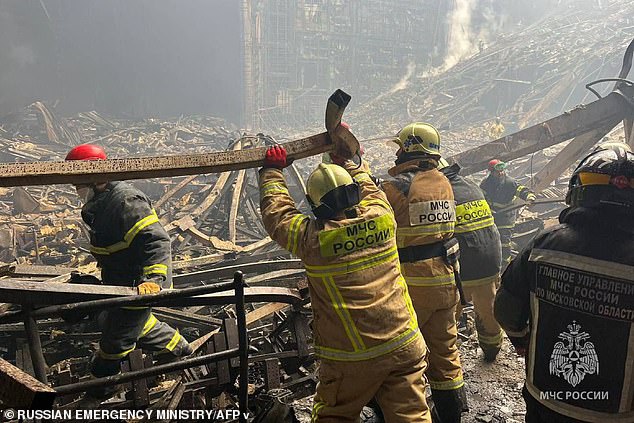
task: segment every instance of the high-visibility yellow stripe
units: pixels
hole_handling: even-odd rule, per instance
[[[468,232],[472,232],[477,230],[492,226],[494,225],[494,220],[492,217],[488,217],[479,221],[461,224],[456,224],[454,232],[457,234],[462,233]]]
[[[299,230],[301,223],[309,218],[302,214],[298,214],[293,217],[290,223],[290,228],[289,228],[287,245],[286,249],[293,254],[296,254],[298,246]]]
[[[358,182],[367,181],[372,181],[371,176],[364,172],[361,172],[352,177],[354,178],[353,179]]]
[[[152,274],[167,275],[168,266],[164,264],[156,264],[152,265],[143,267],[143,274],[147,276]]]
[[[98,355],[102,358],[108,360],[119,360],[125,357],[136,348],[136,344],[133,347],[129,349],[119,353],[106,353],[100,348],[98,351]]]
[[[311,415],[311,423],[317,423],[318,421],[318,415],[319,413],[327,404],[323,402],[316,402],[313,407]]]
[[[403,289],[403,297],[410,316],[410,328],[414,330],[418,330],[418,321],[408,289],[407,284],[404,278],[399,274],[398,283]]]
[[[158,323],[158,319],[152,314],[151,313],[149,317],[147,320],[141,333],[140,337],[142,337],[146,336],[148,332],[154,328],[154,326]]]
[[[441,223],[408,227],[397,227],[396,233],[397,235],[397,246],[400,248],[407,246],[408,238],[411,238],[421,236],[434,235],[441,234],[439,235],[453,234],[455,227],[455,222],[444,222]]]
[[[169,351],[173,351],[176,346],[180,340],[181,338],[181,336],[178,330],[176,330],[175,333],[168,344],[166,345],[165,349]]]
[[[316,345],[314,346],[315,353],[318,357],[338,361],[358,361],[371,359],[388,354],[398,349],[407,345],[418,338],[420,331],[417,329],[410,328],[398,336],[384,343],[373,347],[358,351],[347,351]]]
[[[464,381],[462,376],[458,376],[458,377],[452,380],[446,381],[433,381],[429,378],[429,383],[431,388],[437,390],[441,390],[446,391],[459,389],[464,385]]]
[[[380,199],[372,199],[370,200],[364,200],[360,201],[359,205],[362,206],[378,205],[388,210],[393,213],[393,209],[389,203]]]
[[[332,277],[326,277],[322,278],[333,307],[340,319],[347,335],[350,340],[354,350],[357,351],[365,349],[365,346],[351,316],[343,298]]]
[[[486,336],[482,334],[478,331],[478,340],[480,344],[484,344],[497,346],[497,345],[501,344],[503,337],[504,332],[500,331],[497,335],[491,336]]]
[[[398,257],[398,252],[396,246],[394,246],[387,250],[361,259],[348,262],[343,262],[331,265],[309,265],[305,264],[306,271],[308,276],[320,277],[325,276],[334,276],[352,273],[382,264],[387,261],[397,259]]]
[[[406,281],[409,286],[438,286],[455,284],[455,278],[453,273],[450,274],[433,276],[428,277],[418,276],[410,276],[404,275]]]
[[[403,236],[415,236],[449,232],[453,232],[455,226],[455,222],[443,222],[439,223],[413,226],[409,227],[406,226],[397,228],[397,234],[401,234]]]
[[[270,182],[263,184],[260,188],[260,192],[261,198],[266,197],[264,196],[271,195],[280,193],[289,194],[288,190],[285,185],[279,182]]]
[[[472,287],[481,286],[493,283],[495,283],[500,275],[496,274],[494,275],[485,277],[477,279],[472,279],[468,280],[462,279],[461,282],[463,286],[467,286]]]
[[[124,236],[123,240],[109,246],[104,247],[90,246],[90,251],[97,254],[104,255],[108,255],[128,248],[136,236],[140,231],[154,223],[158,223],[159,219],[154,209],[151,214],[138,221]]]

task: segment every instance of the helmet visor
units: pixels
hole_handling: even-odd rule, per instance
[[[623,176],[614,177],[610,175],[604,174],[595,173],[587,172],[581,172],[578,176],[580,182],[582,186],[594,185],[616,185],[622,188],[630,187],[634,189],[634,178],[627,178]]]

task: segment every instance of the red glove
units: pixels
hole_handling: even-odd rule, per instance
[[[274,145],[276,146],[269,147],[266,151],[263,168],[276,168],[281,170],[288,166],[290,163],[287,162],[287,153],[284,147],[279,145]]]

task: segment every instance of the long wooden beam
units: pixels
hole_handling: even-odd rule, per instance
[[[534,176],[532,189],[535,193],[539,193],[546,188],[569,167],[575,162],[599,140],[611,130],[611,127],[605,127],[592,130],[576,137],[567,145],[552,159],[547,163],[545,167]]]
[[[266,147],[252,149],[185,155],[101,160],[93,161],[59,161],[0,164],[0,186],[7,187],[14,186],[89,183],[112,180],[124,180],[215,173],[258,167],[262,166]],[[334,145],[328,133],[322,133],[283,144],[287,151],[289,159],[295,160],[320,154],[333,149]]]
[[[506,161],[512,160],[576,137],[597,128],[612,128],[629,113],[632,106],[620,93],[612,92],[607,96],[586,105],[580,106],[559,116],[509,135],[455,155],[449,159],[459,164],[462,169],[461,174],[468,175],[486,169],[489,160],[496,158]]]

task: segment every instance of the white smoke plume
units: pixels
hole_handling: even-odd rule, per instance
[[[452,67],[461,60],[477,52],[477,48],[478,40],[472,32],[472,14],[477,4],[477,0],[455,0],[455,8],[448,17],[449,23],[449,30],[447,54],[442,69],[446,70]]]

